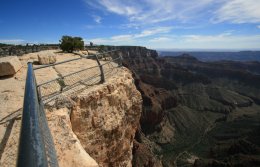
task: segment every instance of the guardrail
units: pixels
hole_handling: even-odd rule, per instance
[[[104,56],[107,54],[118,51],[119,50],[112,50],[114,51],[103,52],[105,53],[100,53],[95,55],[91,55],[87,57],[82,57],[68,60],[60,62],[53,64],[42,66],[34,68],[34,70],[38,70],[44,68],[66,63],[73,61],[79,60],[84,58],[88,58],[93,59],[97,61],[97,66],[95,66],[87,68],[71,73],[65,75],[61,75],[58,77],[54,79],[38,84],[37,87],[42,96],[41,96],[44,101],[47,99],[51,99],[64,92],[71,89],[71,88],[80,83],[82,84],[82,83],[86,85],[90,85],[94,83],[101,83],[105,82],[105,75],[116,67],[121,66],[122,64],[122,57],[120,54],[116,57],[114,59],[109,56]],[[107,58],[111,58],[110,60]]]
[[[39,94],[36,88],[36,82],[34,73],[32,63],[28,63],[28,68],[25,89],[24,104],[22,118],[22,122],[20,134],[19,146],[17,163],[17,167],[45,167],[50,166],[57,167],[58,165],[55,148],[53,142],[51,134],[50,136],[50,131],[48,127],[44,110],[43,103],[40,101]]]
[[[99,57],[105,54],[106,54],[110,53],[115,52],[120,50],[110,50],[112,51],[108,51],[106,52],[93,55],[85,56],[80,56],[82,57],[67,60],[56,63],[45,65],[44,65],[37,67],[36,67],[32,69],[36,70],[49,67],[54,66],[61,64],[62,64],[73,61],[79,60],[83,58],[94,58],[98,61],[99,61]]]

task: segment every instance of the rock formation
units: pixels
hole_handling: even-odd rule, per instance
[[[75,96],[69,101],[73,101],[70,108],[70,117],[72,129],[78,138],[83,148],[98,162],[99,166],[132,166],[132,150],[135,134],[138,126],[141,113],[141,105],[142,101],[140,93],[136,89],[131,75],[128,70],[124,69],[124,72],[120,72],[116,76],[109,79],[103,85],[98,85]],[[64,101],[58,104],[62,106]]]
[[[98,165],[96,161],[85,151],[81,144],[79,140],[72,130],[72,126],[70,120],[69,109],[65,108],[61,108],[52,112],[48,112],[47,119],[48,117],[49,127],[53,136],[56,152],[58,156],[58,158],[59,166],[64,167],[69,167],[73,166],[78,167],[76,166],[83,167],[98,167]]]
[[[4,76],[13,75],[20,69],[21,69],[22,65],[18,58],[16,57],[18,56],[10,56],[6,57],[0,58],[0,76]]]
[[[47,51],[42,51],[38,53],[38,60],[39,64],[43,65],[52,64],[56,62],[56,56],[53,52]]]

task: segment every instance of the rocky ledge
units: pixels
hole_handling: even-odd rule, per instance
[[[94,86],[81,92],[73,97],[58,99],[53,106],[49,107],[52,111],[48,116],[52,133],[54,137],[55,146],[58,153],[59,163],[63,166],[72,166],[71,161],[78,166],[91,166],[93,162],[83,156],[79,156],[78,152],[82,152],[82,148],[97,162],[99,166],[132,166],[132,151],[135,134],[140,120],[142,105],[142,100],[141,95],[134,85],[134,81],[129,70],[125,68],[121,68],[114,76],[109,78],[104,84]]]
[[[141,95],[135,86],[132,74],[128,69],[123,67],[114,69],[112,73],[109,71],[109,76],[105,75],[106,79],[105,83],[87,87],[79,93],[68,96],[61,96],[45,106],[48,122],[53,138],[58,158],[59,166],[64,167],[79,166],[81,167],[132,166],[132,152],[135,135],[140,120],[142,105],[142,99]],[[26,64],[28,61],[37,60],[37,54],[30,54],[19,57],[23,67],[15,75],[0,80],[0,101],[2,105],[0,107],[0,117],[1,121],[0,128],[0,142],[4,144],[0,144],[0,166],[16,166],[16,160],[21,120],[20,119],[21,114],[26,74]],[[52,68],[36,71],[36,78],[39,83],[56,77],[59,70],[64,73],[69,71],[78,70],[87,66],[95,66],[96,62],[90,59],[83,59],[85,60],[71,62],[64,66],[57,67],[56,70]],[[79,56],[66,53],[60,53],[54,52],[57,57],[57,62],[78,57]]]

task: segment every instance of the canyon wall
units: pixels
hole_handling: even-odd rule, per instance
[[[140,121],[140,127],[136,134],[133,153],[133,166],[144,166],[155,167],[162,166],[166,167],[179,166],[212,166],[220,164],[228,165],[229,164],[245,166],[258,166],[260,161],[258,154],[260,150],[259,137],[258,130],[259,132],[259,86],[260,80],[259,73],[260,69],[257,62],[234,62],[230,61],[208,62],[201,62],[194,57],[186,54],[176,57],[159,57],[156,51],[147,49],[143,47],[127,46],[117,47],[122,51],[124,59],[123,65],[130,69],[134,74],[135,82],[136,86],[141,93],[143,100],[142,113]],[[250,146],[250,151],[241,151]],[[238,162],[235,157],[240,157]]]

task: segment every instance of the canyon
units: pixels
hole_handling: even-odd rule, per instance
[[[243,166],[259,166],[260,162],[259,151],[259,146],[260,108],[259,104],[260,94],[259,87],[260,79],[259,75],[260,69],[259,62],[215,61],[217,62],[202,62],[195,58],[187,54],[174,57],[169,56],[165,57],[159,57],[156,51],[147,49],[142,47],[119,47],[124,56],[124,65],[130,69],[134,73],[135,83],[143,98],[143,109],[139,128],[136,134],[133,153],[133,165],[136,166]]]
[[[160,57],[156,51],[144,47],[130,46],[108,46],[107,50],[119,49],[123,58],[123,67],[118,68],[107,78],[105,83],[93,85],[82,91],[76,93],[72,96],[62,96],[51,103],[45,105],[48,122],[54,141],[60,166],[127,166],[143,167],[201,166],[260,166],[260,137],[259,133],[260,127],[260,69],[259,62],[218,61],[212,62],[203,62],[188,54],[175,57],[170,56]],[[19,113],[22,106],[23,90],[23,83],[25,79],[26,62],[31,59],[37,59],[36,52],[19,58],[23,66],[13,77],[1,79],[1,92],[4,102],[1,108],[2,117]],[[14,144],[13,139],[18,140],[20,119],[19,114],[10,120],[2,119],[0,128],[2,140],[8,131],[10,138],[6,141],[5,148],[1,152],[1,163],[7,159],[15,161]],[[44,73],[48,72],[50,77],[57,77],[57,72],[64,73],[71,68],[72,71],[87,65],[93,66],[95,62],[91,60],[76,63],[41,72],[36,72],[36,76],[40,82],[48,79]],[[79,56],[72,54],[66,54],[66,59]],[[59,62],[64,54],[56,53]],[[14,92],[10,93],[12,87],[17,87]],[[119,56],[111,53],[110,57]],[[5,166],[15,166],[15,164],[9,164]],[[16,101],[15,105],[10,105]],[[6,111],[5,116],[2,111]]]

